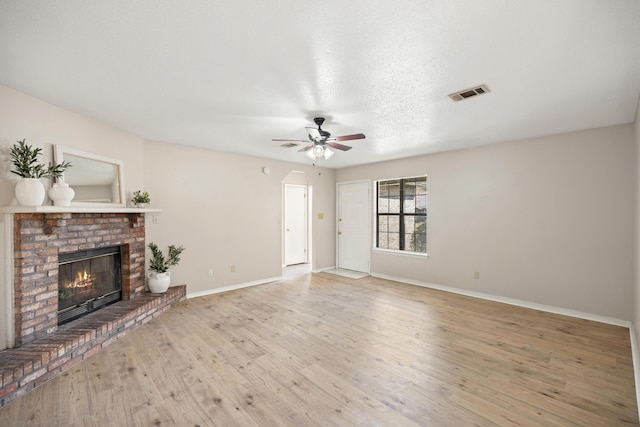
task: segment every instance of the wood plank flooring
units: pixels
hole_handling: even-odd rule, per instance
[[[624,328],[560,316],[369,277],[357,280],[324,273],[299,275],[265,285],[185,301],[74,368],[0,410],[0,426],[370,426],[603,426],[638,425],[629,332]]]

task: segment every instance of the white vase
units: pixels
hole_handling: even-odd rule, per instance
[[[158,273],[152,272],[147,274],[148,282],[148,286],[151,293],[162,293],[166,292],[170,284],[171,278],[170,279],[171,274],[170,272]]]
[[[15,185],[15,196],[21,206],[40,206],[43,204],[45,196],[45,187],[39,179],[35,178],[24,178]]]
[[[49,197],[53,200],[55,206],[70,206],[71,201],[75,195],[74,190],[66,183],[57,182],[52,185],[48,192]]]

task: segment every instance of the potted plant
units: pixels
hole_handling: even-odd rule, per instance
[[[135,206],[140,207],[142,208],[146,206],[146,204],[150,203],[150,197],[148,192],[136,191],[133,194],[133,199],[132,197],[131,201]]]
[[[170,284],[170,280],[171,272],[168,271],[169,267],[177,265],[180,260],[180,256],[184,249],[182,246],[178,247],[171,245],[168,246],[168,254],[166,258],[162,251],[158,247],[155,243],[151,242],[147,247],[151,250],[152,256],[149,263],[149,268],[153,271],[147,274],[149,290],[153,293],[165,293]]]
[[[10,171],[23,179],[17,183],[15,189],[16,198],[21,205],[28,206],[38,206],[42,205],[45,195],[45,190],[40,178],[53,178],[62,176],[62,173],[72,165],[68,162],[63,162],[59,164],[53,164],[49,163],[48,168],[38,161],[38,157],[42,154],[42,148],[38,147],[34,148],[26,143],[24,139],[11,147],[11,155],[12,163],[14,168]]]

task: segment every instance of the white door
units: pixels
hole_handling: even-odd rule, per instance
[[[371,234],[371,217],[370,184],[367,180],[363,182],[339,183],[337,187],[338,198],[337,251],[337,268],[345,269],[368,273],[370,272]]]
[[[284,221],[285,229],[284,233],[285,257],[284,264],[289,265],[298,264],[307,262],[307,200],[306,196],[307,192],[306,186],[285,184],[285,203]]]

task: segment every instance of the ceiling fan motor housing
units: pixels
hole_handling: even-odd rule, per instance
[[[323,139],[327,139],[332,135],[328,131],[321,129],[322,124],[324,123],[325,119],[324,117],[317,117],[313,119],[315,123],[318,127],[318,132]]]

